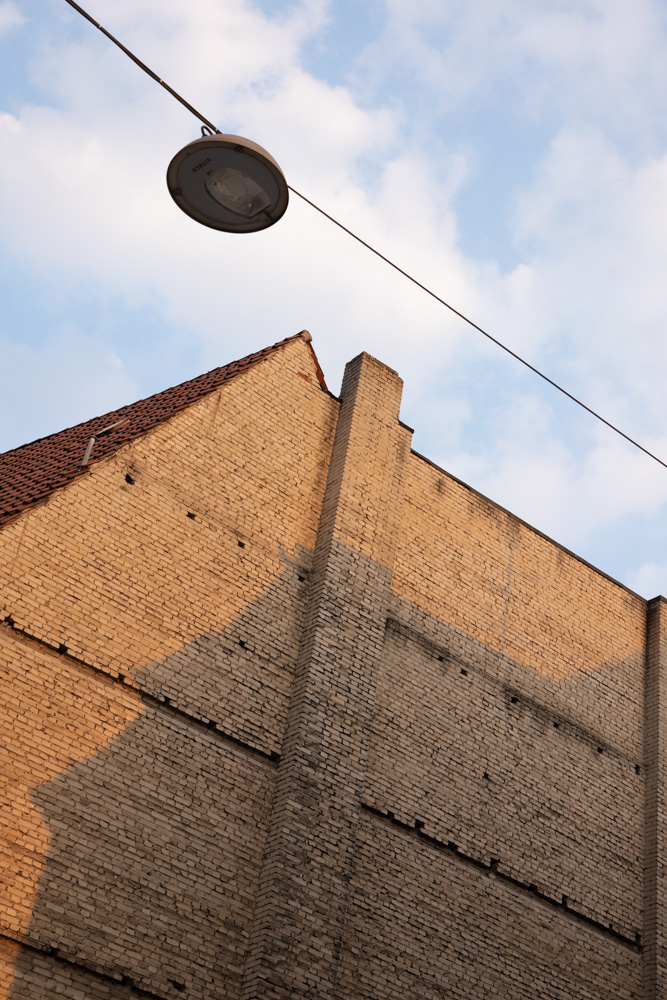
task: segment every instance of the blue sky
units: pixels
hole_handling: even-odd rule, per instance
[[[223,130],[246,135],[271,150],[289,181],[536,365],[666,459],[667,271],[667,7],[659,0],[507,0],[475,5],[456,0],[267,0],[255,4],[243,0],[88,0],[88,10]],[[337,393],[345,361],[365,349],[398,370],[405,381],[403,418],[415,428],[414,446],[438,463],[648,598],[667,591],[667,470],[635,451],[398,276],[295,198],[282,222],[261,235],[231,236],[204,229],[178,211],[167,193],[164,174],[174,152],[199,134],[199,123],[61,0],[0,0],[0,448],[7,449],[171,385],[307,327],[331,387]]]

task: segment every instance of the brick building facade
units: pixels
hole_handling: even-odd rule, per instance
[[[151,398],[9,453],[0,460],[0,655],[2,666],[0,1000],[133,1000],[140,997],[210,1000],[394,1000],[585,998],[667,1000],[667,773],[667,601],[643,600],[411,450],[411,430],[398,420],[402,380],[366,353],[347,364],[340,399],[328,390],[305,333]]]

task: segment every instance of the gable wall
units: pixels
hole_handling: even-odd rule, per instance
[[[403,511],[392,578],[392,595],[376,698],[364,800],[368,808],[353,876],[354,900],[344,961],[349,977],[352,953],[372,939],[369,975],[377,980],[374,997],[392,997],[398,981],[407,995],[467,997],[629,997],[641,995],[642,971],[638,942],[643,934],[644,781],[643,734],[646,604],[496,506],[413,454],[405,471]]]
[[[167,995],[236,997],[263,847],[338,404],[318,385],[311,353],[304,340],[297,340],[90,470],[89,474],[0,531],[0,655],[3,661],[5,753],[0,764],[10,819],[0,832],[0,857],[7,873],[0,891],[0,931],[8,942],[25,940],[38,952],[23,951],[13,978],[6,971],[4,996],[47,996],[46,984],[34,987],[36,954],[51,950],[61,978],[89,979],[89,991],[113,989],[104,977],[125,977],[125,988]]]
[[[283,1000],[315,996],[351,1000],[415,997],[628,998],[644,996],[641,941],[660,908],[645,902],[644,843],[658,844],[645,823],[645,787],[644,680],[646,657],[646,603],[408,450],[408,432],[395,423],[401,379],[365,354],[350,364],[348,410],[335,429],[340,405],[317,386],[307,345],[299,340],[134,444],[0,533],[6,571],[0,641],[14,672],[12,730],[22,725],[29,764],[14,780],[16,826],[4,840],[15,889],[7,937],[32,941],[36,950],[21,953],[7,997],[47,997],[40,971],[49,960],[69,996],[133,998],[138,987],[153,995]],[[62,906],[76,869],[77,907]]]

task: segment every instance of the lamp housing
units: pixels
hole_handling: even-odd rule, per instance
[[[288,187],[284,176],[275,160],[260,145],[240,136],[216,133],[198,138],[179,151],[170,162],[167,173],[167,184],[172,198],[183,211],[201,224],[226,232],[254,232],[270,227],[282,217],[288,205]]]

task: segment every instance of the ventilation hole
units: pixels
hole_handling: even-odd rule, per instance
[[[239,540],[237,544],[238,544],[238,547],[243,548],[245,548],[245,543]]]
[[[499,864],[499,859],[495,858],[491,858],[489,864],[490,868],[495,869]]]
[[[121,673],[119,673],[117,677],[117,680],[121,683],[123,683],[125,680],[125,675]]]
[[[4,620],[6,624],[7,624],[11,627],[15,626],[15,622],[10,614],[9,616],[8,614]]]
[[[444,662],[444,657],[440,655],[439,657],[438,655],[438,662]]]
[[[512,697],[511,698],[511,703],[515,704],[518,703],[518,697],[514,696]]]
[[[185,984],[181,982],[176,981],[169,979],[169,981],[176,991],[181,992],[185,990]]]
[[[635,765],[635,772],[638,776],[640,773],[640,767],[639,765]]]
[[[487,772],[484,772],[483,776],[484,780],[490,780]]]
[[[171,700],[168,696],[163,696],[163,704],[167,706],[171,706]]]
[[[458,845],[455,843],[451,841],[450,840],[447,844],[448,848],[454,851],[458,851]]]
[[[214,720],[209,720],[206,724],[209,729],[215,729],[217,724]]]
[[[188,518],[194,520],[196,516],[194,513],[190,512],[188,512],[187,515]]]
[[[58,653],[63,654],[67,654],[68,648],[66,645],[61,643],[58,648]]]
[[[415,828],[418,830],[422,830],[424,827],[424,821],[418,820],[420,819],[415,819],[414,824]]]
[[[555,728],[559,728],[559,723],[554,721],[553,723],[553,727]]]
[[[300,582],[304,582],[305,581],[305,577],[301,575],[298,575],[298,579]]]
[[[391,811],[387,811],[386,816],[391,820],[395,820],[395,814]]]
[[[565,895],[563,895],[562,898],[562,905],[565,907],[567,907],[568,903],[568,897]]]
[[[460,672],[462,676],[467,676],[468,672],[466,669],[462,668],[461,668]]]
[[[597,750],[598,753],[603,753],[603,749],[602,747],[598,747]]]
[[[239,640],[239,646],[243,648],[247,647],[246,646],[246,642],[243,640]]]
[[[125,482],[130,485],[134,485],[135,481],[133,477],[128,473],[125,476]]]

